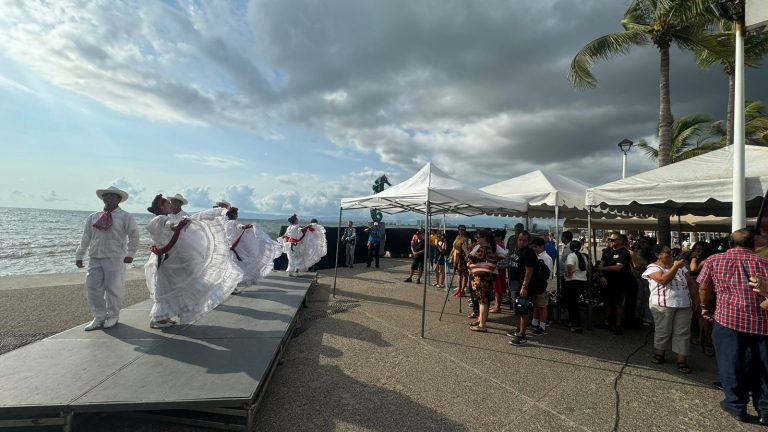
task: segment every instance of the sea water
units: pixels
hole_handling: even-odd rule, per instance
[[[75,266],[75,252],[81,240],[85,221],[90,212],[84,211],[10,208],[0,208],[0,276],[48,273],[63,273],[83,271]],[[148,258],[151,241],[145,227],[154,215],[146,214],[133,214],[139,228],[140,244],[131,267],[141,268]],[[281,227],[288,224],[284,220],[259,220],[239,219],[240,223],[255,223],[272,238],[277,238]]]

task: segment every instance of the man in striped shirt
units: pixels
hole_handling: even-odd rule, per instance
[[[714,292],[717,300],[712,337],[717,357],[718,369],[725,396],[720,407],[741,422],[747,421],[746,409],[749,398],[749,390],[753,388],[753,402],[759,414],[759,423],[768,426],[768,311],[760,307],[762,298],[752,290],[749,281],[753,276],[768,277],[768,259],[759,256],[754,252],[755,238],[753,232],[741,228],[730,235],[731,250],[708,258],[699,276],[702,315],[706,317],[712,314],[708,309]],[[759,385],[753,385],[746,369],[751,369],[753,379],[759,380]],[[747,365],[748,352],[751,360]]]

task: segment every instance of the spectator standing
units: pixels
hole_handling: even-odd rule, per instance
[[[569,241],[569,248],[571,253],[567,255],[565,266],[565,273],[563,291],[563,300],[569,316],[569,331],[580,334],[583,332],[579,307],[579,298],[583,292],[587,291],[587,258],[581,251],[582,244],[578,241]]]
[[[445,288],[445,267],[448,257],[448,245],[444,234],[441,231],[438,235],[438,241],[436,245],[437,254],[435,272],[435,282],[434,286],[440,288]]]
[[[465,244],[470,240],[467,238],[466,225],[459,225],[457,228],[457,235],[452,245],[451,254],[451,261],[454,267],[455,273],[459,276],[458,285],[454,295],[456,297],[462,297],[464,294],[468,279],[468,273],[466,261],[466,253],[464,249]]]
[[[609,236],[609,247],[604,250],[599,267],[602,274],[599,280],[604,289],[605,314],[606,322],[596,325],[595,328],[604,328],[611,329],[616,336],[623,335],[622,327],[623,304],[627,291],[631,288],[636,288],[636,283],[631,271],[631,256],[624,244],[621,235],[614,231]]]
[[[662,364],[665,360],[665,351],[670,349],[677,354],[677,368],[679,372],[687,374],[692,371],[687,361],[690,349],[692,305],[698,303],[698,295],[694,290],[694,282],[688,273],[683,259],[674,260],[670,248],[662,245],[656,245],[652,253],[658,258],[655,262],[648,264],[646,269],[641,276],[649,282],[651,311],[654,321],[654,344],[655,352],[652,362],[656,364]]]
[[[528,327],[533,299],[532,293],[529,288],[535,269],[538,264],[538,259],[535,253],[529,246],[531,239],[530,233],[526,231],[522,231],[517,238],[517,243],[515,252],[514,267],[512,267],[512,259],[510,259],[510,281],[514,280],[519,288],[515,295],[516,300],[515,305],[515,310],[516,314],[519,318],[519,326],[516,332],[509,334],[512,338],[509,343],[513,345],[519,346],[527,344],[526,332]]]
[[[467,255],[467,259],[470,264],[472,287],[476,304],[479,310],[478,319],[470,324],[470,330],[478,332],[487,332],[487,320],[489,309],[489,304],[493,289],[493,282],[496,276],[497,248],[493,233],[490,230],[484,229],[478,232],[477,239],[477,243]]]
[[[348,226],[345,230],[341,240],[345,246],[345,250],[346,266],[353,269],[354,260],[355,256],[356,240],[357,239],[355,226],[354,228],[352,220],[348,221]]]
[[[502,296],[507,292],[507,269],[509,264],[507,251],[504,247],[504,238],[506,234],[506,230],[500,229],[493,232],[496,246],[497,260],[497,274],[493,283],[493,292],[495,303],[493,308],[488,311],[492,313],[501,313]]]
[[[419,228],[414,239],[412,239],[410,248],[413,258],[409,277],[404,280],[406,282],[413,282],[412,279],[413,275],[418,271],[417,283],[419,283],[424,270],[424,256],[426,249],[425,232],[423,228]]]
[[[380,256],[379,247],[384,235],[384,231],[379,228],[379,222],[376,221],[371,228],[366,228],[365,231],[369,234],[367,245],[368,250],[367,265],[366,267],[370,268],[375,258],[375,267],[379,269],[379,262]]]
[[[759,306],[763,298],[753,292],[749,278],[768,278],[768,259],[755,254],[755,236],[750,230],[741,229],[730,234],[731,249],[709,257],[699,275],[702,316],[707,317],[712,315],[707,307],[714,293],[717,298],[712,336],[716,354],[719,374],[725,397],[720,403],[721,408],[742,423],[747,420],[746,411],[750,389],[754,389],[753,400],[759,415],[759,422],[763,425],[768,425],[768,311]],[[747,369],[751,369],[752,379],[747,373]],[[760,385],[754,385],[753,380],[757,380]]]
[[[533,295],[533,318],[531,324],[532,330],[531,334],[534,336],[539,336],[547,334],[546,328],[547,316],[547,308],[549,297],[549,285],[542,293]],[[543,238],[537,237],[532,240],[530,247],[536,254],[539,261],[536,271],[542,271],[540,266],[544,265],[549,271],[549,275],[553,275],[553,260],[546,250],[546,243],[552,243]],[[551,278],[546,281],[548,286]]]

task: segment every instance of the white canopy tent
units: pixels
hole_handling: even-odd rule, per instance
[[[656,215],[665,214],[690,214],[702,216],[731,216],[733,183],[732,177],[733,167],[733,147],[729,146],[712,152],[596,187],[587,189],[585,201],[586,206]],[[748,216],[756,216],[768,186],[768,148],[757,146],[746,146],[746,177],[745,198]]]
[[[527,201],[529,205],[529,216],[552,217],[553,213],[556,218],[561,217],[573,218],[586,216],[586,207],[584,203],[584,197],[588,186],[576,180],[556,174],[544,173],[540,169],[532,172],[481,188],[482,191],[509,198],[518,198]]]
[[[464,184],[448,175],[430,162],[410,178],[379,193],[363,197],[341,199],[339,222],[339,234],[341,230],[341,223],[343,210],[370,208],[376,208],[385,213],[393,214],[405,212],[420,213],[426,215],[426,232],[430,231],[430,216],[449,213],[467,216],[483,215],[508,216],[517,216],[527,213],[528,203],[522,199],[506,198],[488,193]],[[422,320],[421,336],[424,336],[426,296],[428,279],[425,276],[423,287]],[[424,253],[424,269],[428,268],[428,253]],[[334,293],[336,284],[336,276],[338,269],[338,251],[336,261],[336,273],[334,277]]]

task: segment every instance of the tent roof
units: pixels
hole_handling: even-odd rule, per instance
[[[429,201],[431,214],[453,213],[468,216],[484,214],[507,216],[524,214],[527,210],[527,204],[525,200],[497,196],[466,185],[451,177],[430,162],[410,178],[379,193],[369,196],[353,198],[345,198],[341,200],[341,209],[377,208],[386,213],[396,213],[407,212],[426,213],[426,202]]]
[[[529,214],[535,216],[553,216],[555,206],[560,206],[559,213],[560,217],[586,217],[584,198],[588,186],[576,180],[553,173],[545,173],[540,170],[536,170],[531,172],[481,188],[482,191],[509,198],[518,198],[526,200],[529,205]]]
[[[659,214],[664,213],[727,216],[731,216],[733,153],[732,145],[702,155],[596,187],[587,189],[585,204],[593,206],[650,214]],[[746,158],[746,179],[745,196],[748,216],[755,216],[759,210],[763,197],[768,189],[768,148],[748,145],[745,150]]]

